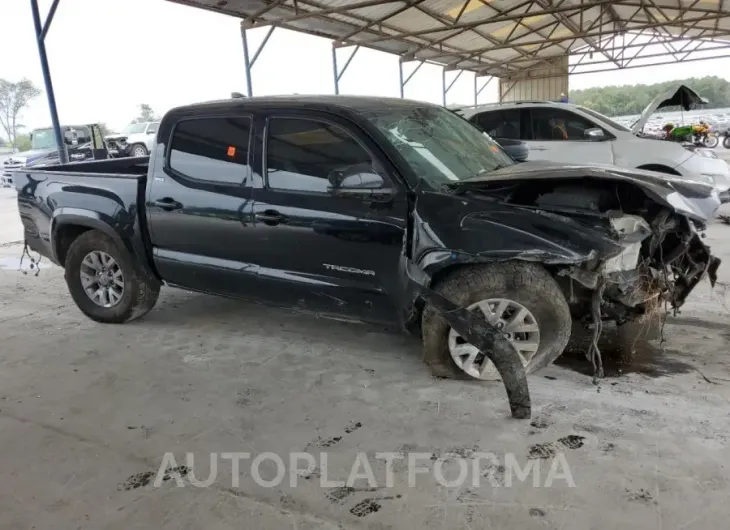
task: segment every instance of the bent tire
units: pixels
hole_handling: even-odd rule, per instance
[[[508,333],[511,341],[521,352],[526,373],[530,374],[552,363],[564,350],[570,337],[572,321],[568,305],[561,289],[552,276],[540,265],[524,262],[501,262],[481,265],[472,265],[458,268],[433,288],[443,296],[462,307],[480,309],[490,323],[500,326]],[[463,359],[471,357],[461,355],[469,345],[460,344],[458,335],[453,333],[449,324],[428,304],[422,315],[422,332],[425,362],[430,368],[434,376],[461,379],[499,380],[499,375],[493,364],[480,353],[473,361],[480,366],[475,374],[473,367],[464,363]],[[467,369],[462,369],[455,358]],[[520,328],[517,319],[524,324]]]
[[[160,284],[156,279],[148,278],[134,263],[131,255],[125,248],[121,248],[112,238],[97,230],[91,230],[80,235],[70,246],[65,260],[65,279],[71,295],[79,309],[88,317],[98,322],[107,323],[124,323],[143,316],[153,308],[159,296]]]

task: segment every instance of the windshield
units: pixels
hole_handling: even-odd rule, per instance
[[[128,125],[122,132],[125,134],[134,134],[143,133],[146,127],[146,123],[134,123]]]
[[[605,125],[612,127],[617,130],[625,132],[632,132],[629,128],[597,112],[585,107],[580,107],[581,110],[596,119],[600,121]]]
[[[56,147],[55,137],[52,129],[39,129],[31,132],[31,150],[38,150],[51,149]]]
[[[438,189],[445,184],[462,181],[516,163],[501,148],[498,144],[463,118],[444,108],[429,106],[422,107],[402,107],[379,110],[371,113],[368,118],[390,141],[405,159],[417,175],[424,179],[433,187]]]

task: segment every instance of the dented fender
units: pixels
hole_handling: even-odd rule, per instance
[[[621,253],[624,247],[616,237],[607,218],[593,217],[580,221],[573,218],[529,207],[507,205],[493,201],[468,201],[457,197],[440,194],[435,198],[424,192],[412,212],[413,232],[410,254],[412,261],[430,276],[443,269],[454,265],[511,260],[534,261],[549,265],[575,265],[595,260],[606,260]],[[430,201],[437,200],[441,208],[434,208]]]

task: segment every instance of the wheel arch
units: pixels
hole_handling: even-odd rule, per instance
[[[643,164],[645,165],[638,166],[637,169],[652,171],[673,175],[679,176],[681,175],[677,170],[663,164]]]
[[[557,279],[555,267],[532,260],[522,259],[515,257],[508,259],[501,260],[487,259],[480,259],[472,261],[462,261],[454,262],[438,268],[432,272],[424,275],[422,286],[429,289],[435,289],[439,285],[445,282],[452,276],[465,269],[483,267],[494,263],[515,262],[530,263],[542,267],[552,276]],[[412,302],[406,309],[407,318],[405,326],[407,331],[413,335],[420,336],[422,332],[421,327],[421,323],[422,315],[426,305],[424,298],[419,293],[412,297]]]
[[[112,238],[119,245],[131,251],[129,247],[123,240],[120,234],[116,232],[111,224],[112,220],[105,218],[104,214],[88,210],[66,207],[55,210],[51,224],[51,244],[54,260],[63,267],[68,249],[75,240],[82,234],[90,230],[99,230]]]

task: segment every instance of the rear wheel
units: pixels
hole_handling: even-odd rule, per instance
[[[527,373],[532,373],[552,363],[563,351],[570,337],[571,319],[567,303],[560,287],[545,269],[535,264],[519,262],[504,262],[464,267],[456,270],[435,287],[440,294],[463,307],[482,312],[487,321],[503,330],[518,352]],[[499,375],[493,363],[473,346],[465,342],[431,306],[427,306],[422,317],[424,359],[436,376],[466,379],[497,380]]]
[[[726,149],[730,149],[730,136],[725,136],[723,140],[723,145]]]
[[[140,317],[150,311],[158,299],[160,284],[154,279],[149,278],[133,264],[132,258],[127,250],[119,246],[112,238],[97,230],[91,230],[80,235],[70,246],[65,260],[65,278],[71,295],[79,309],[87,316],[96,321],[106,323],[123,323]]]

